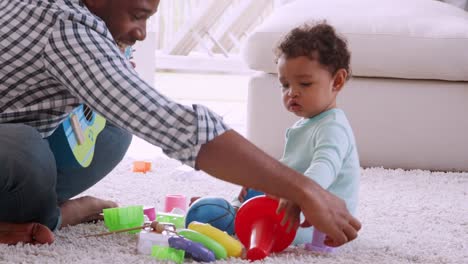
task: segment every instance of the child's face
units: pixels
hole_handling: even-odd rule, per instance
[[[336,107],[336,95],[342,87],[346,78],[346,70],[340,70],[334,76],[323,66],[317,60],[313,60],[308,57],[304,56],[286,59],[283,55],[278,61],[278,68],[279,78],[282,88],[283,103],[287,110],[298,116],[309,118],[317,115],[325,111]],[[343,80],[342,80],[343,71],[345,75]]]

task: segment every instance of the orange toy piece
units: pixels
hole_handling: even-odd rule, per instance
[[[151,170],[151,162],[139,161],[134,161],[133,164],[133,172],[140,172],[145,173]]]

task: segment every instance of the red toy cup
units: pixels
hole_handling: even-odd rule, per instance
[[[278,201],[268,197],[262,196],[258,196],[247,201],[238,210],[235,221],[235,225],[236,235],[247,250],[247,259],[253,261],[263,259],[273,252],[280,252],[287,248],[292,242],[296,234],[296,229],[286,233],[287,225],[281,226],[280,224],[285,212],[276,215],[276,210],[278,205]]]

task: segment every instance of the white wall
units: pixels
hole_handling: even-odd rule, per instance
[[[157,33],[153,32],[147,32],[146,40],[142,41],[139,41],[132,47],[136,50],[133,54],[134,61],[136,65],[135,69],[138,73],[142,79],[143,79],[153,87],[154,81],[154,77],[156,69],[155,49],[156,45],[156,38]]]

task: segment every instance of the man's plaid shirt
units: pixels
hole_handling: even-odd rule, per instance
[[[84,103],[90,106],[109,121],[162,148],[166,154],[192,166],[201,145],[221,134],[228,129],[220,117],[200,105],[186,106],[174,102],[161,94],[139,78],[129,62],[124,58],[103,21],[94,15],[78,0],[0,0],[0,123],[22,123],[34,127],[45,137],[50,135],[77,105]]]

